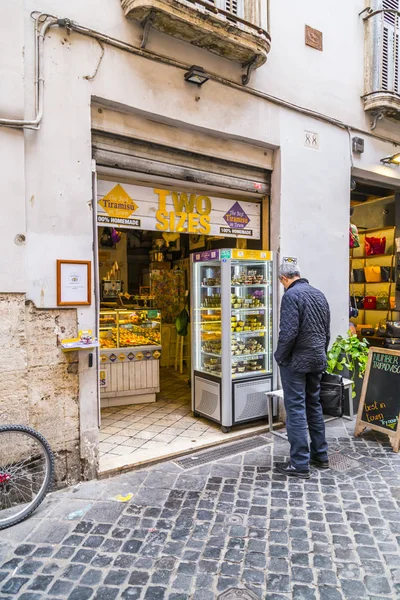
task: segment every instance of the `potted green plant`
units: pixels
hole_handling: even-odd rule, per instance
[[[367,363],[369,350],[369,343],[364,339],[360,340],[357,335],[349,331],[347,337],[339,336],[337,338],[328,352],[328,363],[327,372],[338,374],[353,381],[353,398],[354,408],[357,408],[358,403],[362,387],[362,383]]]

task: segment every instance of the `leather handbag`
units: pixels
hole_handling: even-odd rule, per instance
[[[400,338],[385,338],[383,345],[385,348],[395,350],[400,350]]]
[[[361,328],[361,335],[363,336],[370,337],[375,335],[375,328],[371,327],[370,328],[363,326],[363,328]]]
[[[376,335],[379,337],[385,338],[386,336],[386,319],[382,319],[384,320],[380,321],[378,327],[376,331]]]
[[[386,336],[389,338],[400,338],[400,321],[387,321],[386,326]]]
[[[381,237],[383,238],[365,236],[365,256],[380,255],[385,254],[386,246],[386,237]]]
[[[354,283],[365,283],[365,274],[364,269],[353,269],[353,275]]]
[[[389,296],[387,292],[382,291],[377,294],[376,308],[379,310],[388,310],[389,306]]]
[[[355,304],[355,307],[359,309],[363,309],[364,307],[364,297],[361,293],[357,292],[355,292],[353,296]]]
[[[373,295],[368,295],[364,297],[364,309],[367,310],[375,310],[377,305],[377,297]]]
[[[393,277],[392,272],[392,267],[388,266],[382,266],[380,267],[381,271],[381,281],[384,282],[388,282],[392,281]]]
[[[379,266],[368,266],[364,268],[365,277],[365,281],[368,283],[376,283],[381,282],[381,267]]]
[[[335,417],[340,417],[343,415],[344,395],[344,390],[343,377],[339,375],[324,373],[321,380],[320,397],[320,401],[323,410],[323,414]]]
[[[357,324],[356,329],[357,334],[362,334],[362,331],[366,329],[373,330],[375,329],[369,324]]]

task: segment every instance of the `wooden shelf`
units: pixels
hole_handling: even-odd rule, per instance
[[[372,255],[364,256],[349,256],[350,260],[363,260],[377,258],[389,257],[391,258],[396,254],[392,253],[389,253],[391,254]]]

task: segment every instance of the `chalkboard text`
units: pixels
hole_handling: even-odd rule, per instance
[[[393,373],[400,374],[400,361],[398,356],[389,355],[385,354],[374,353],[373,358],[372,364],[372,368],[382,370]]]

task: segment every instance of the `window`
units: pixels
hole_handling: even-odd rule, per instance
[[[399,84],[399,15],[394,12],[385,12],[383,19],[382,46],[382,60],[381,85],[383,90],[391,91],[396,93],[400,93]],[[383,0],[382,8],[385,9],[399,10],[399,0]]]
[[[243,19],[244,12],[243,8],[244,0],[215,0],[216,6],[221,9],[231,13]]]

